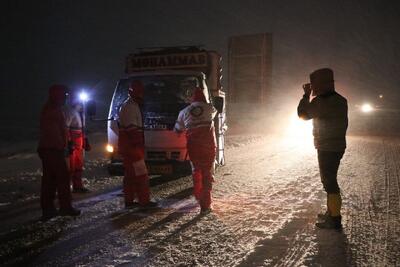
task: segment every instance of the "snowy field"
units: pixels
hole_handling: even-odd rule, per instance
[[[309,138],[289,135],[284,137],[264,136],[229,136],[226,154],[227,165],[217,170],[213,193],[213,212],[202,217],[191,193],[191,177],[161,179],[156,177],[152,181],[152,195],[159,203],[159,208],[148,212],[136,210],[124,211],[120,191],[121,177],[109,177],[105,169],[106,160],[100,152],[103,140],[98,138],[98,149],[89,156],[84,176],[90,187],[95,191],[85,198],[74,196],[76,205],[84,212],[79,218],[56,218],[45,223],[39,222],[38,192],[40,177],[40,163],[34,154],[24,153],[0,159],[0,215],[1,223],[0,246],[0,261],[5,266],[19,265],[24,266],[400,266],[400,139],[377,137],[349,137],[347,151],[342,161],[339,176],[343,197],[343,232],[315,229],[316,214],[324,209],[325,195],[320,184],[316,155]]]

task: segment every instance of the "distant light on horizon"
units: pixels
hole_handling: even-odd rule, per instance
[[[361,106],[361,111],[365,113],[369,113],[373,111],[374,109],[372,105],[368,103],[366,103]]]

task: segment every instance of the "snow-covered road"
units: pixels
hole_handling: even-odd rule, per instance
[[[348,148],[339,171],[339,179],[344,199],[343,216],[344,228],[343,232],[315,229],[316,213],[324,209],[325,196],[320,185],[316,155],[309,141],[293,137],[230,136],[227,151],[227,165],[217,171],[213,194],[213,213],[202,216],[191,194],[191,177],[170,179],[162,183],[154,179],[152,189],[153,195],[160,203],[160,208],[147,212],[123,210],[122,200],[118,190],[112,190],[75,202],[84,212],[78,219],[58,218],[45,223],[29,221],[15,227],[14,231],[2,231],[0,238],[0,263],[41,266],[354,266],[400,266],[400,140],[392,138],[366,137],[349,137]],[[95,163],[88,162],[94,174],[102,173],[95,171]],[[97,164],[103,161],[93,159]]]

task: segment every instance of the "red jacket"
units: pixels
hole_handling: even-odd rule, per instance
[[[45,149],[64,150],[67,145],[67,139],[68,133],[65,122],[65,118],[61,106],[53,105],[49,100],[44,106],[41,113],[40,118],[40,126],[39,149]]]
[[[54,85],[49,88],[49,97],[47,102],[44,106],[41,113],[40,118],[40,133],[38,150],[46,149],[57,150],[64,150],[67,145],[68,132],[66,127],[66,123],[62,108],[65,101],[65,97],[66,87],[62,85]]]
[[[128,157],[133,158],[137,160],[143,158],[144,142],[144,138],[142,116],[139,105],[135,100],[130,97],[121,107],[119,115],[119,127],[118,150],[122,157]]]

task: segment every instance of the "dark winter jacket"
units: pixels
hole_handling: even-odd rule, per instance
[[[333,91],[316,97],[310,102],[309,96],[304,96],[300,101],[298,108],[298,113],[299,117],[308,120],[313,118],[313,131],[315,148],[322,151],[344,151],[346,147],[346,134],[348,123],[348,118],[347,114],[348,112],[347,101],[343,96]]]
[[[40,129],[39,150],[43,149],[62,150],[62,151],[66,148],[67,142],[67,130],[64,116],[63,112],[61,108],[47,103],[44,107],[41,113],[40,122]]]
[[[49,90],[49,97],[47,102],[44,106],[41,112],[40,119],[40,131],[38,151],[40,153],[41,150],[57,150],[61,152],[65,150],[67,146],[68,130],[67,132],[65,116],[63,109],[63,104],[65,100],[65,87],[61,85],[52,85]]]

